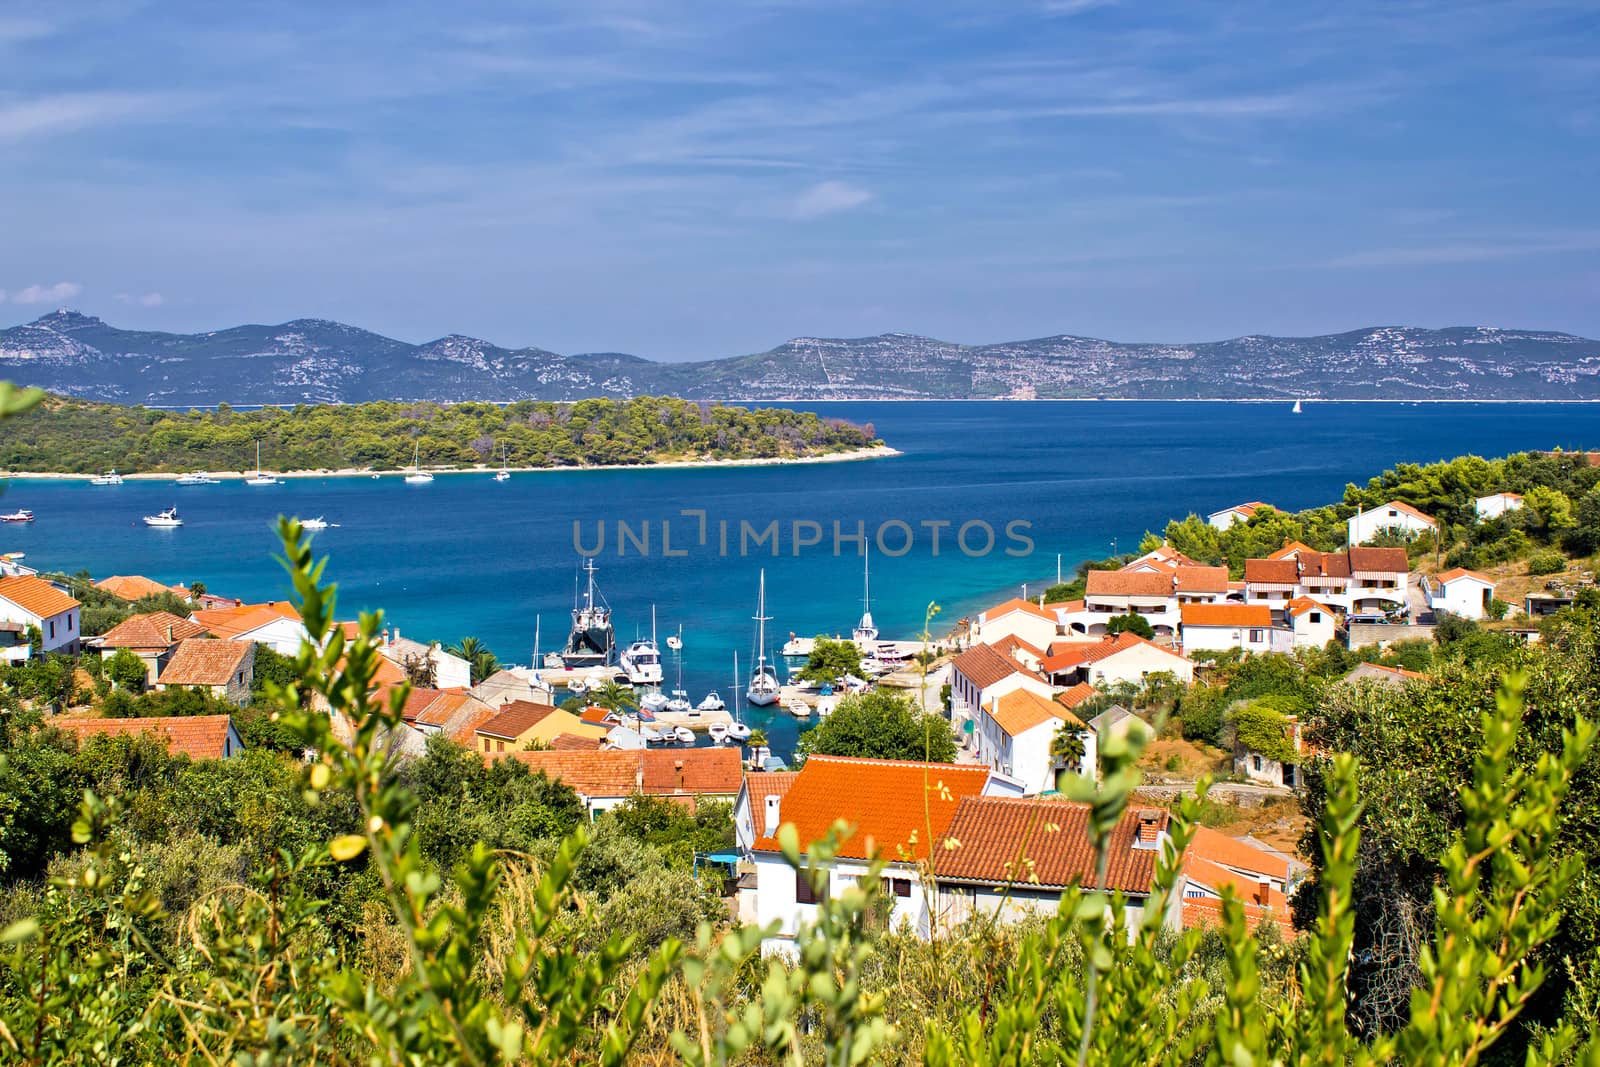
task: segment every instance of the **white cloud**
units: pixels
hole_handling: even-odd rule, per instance
[[[1057,16],[1071,16],[1095,9],[1113,5],[1117,0],[1046,0],[1041,6],[1043,14]]]
[[[149,292],[142,294],[132,294],[124,292],[118,292],[114,297],[118,302],[126,305],[150,308],[162,306],[165,302],[164,296],[158,292]]]
[[[57,302],[71,299],[82,293],[83,287],[79,283],[62,281],[51,285],[33,284],[11,295],[11,300],[18,304],[35,304]]]
[[[20,140],[27,137],[69,131],[144,114],[156,109],[161,101],[150,95],[113,92],[59,93],[14,103],[0,104],[0,140]]]
[[[799,219],[813,219],[858,207],[874,199],[870,191],[843,182],[830,180],[816,184],[800,195],[792,205],[792,214]]]

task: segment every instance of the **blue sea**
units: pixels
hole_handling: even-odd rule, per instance
[[[766,569],[769,645],[775,650],[789,634],[847,633],[861,612],[862,564],[854,532],[883,535],[872,555],[872,609],[885,638],[911,638],[932,601],[942,608],[932,627],[939,633],[1001,596],[1038,591],[1082,559],[1130,548],[1168,518],[1257,498],[1291,510],[1338,500],[1346,485],[1399,463],[1555,447],[1600,447],[1600,405],[1312,403],[1298,416],[1283,402],[826,402],[798,406],[868,424],[903,456],[859,462],[730,468],[520,473],[500,484],[488,474],[442,475],[429,485],[407,486],[399,477],[298,479],[259,489],[232,482],[193,488],[152,481],[97,488],[80,481],[17,480],[7,485],[0,509],[32,508],[36,523],[0,528],[0,551],[21,551],[39,569],[146,575],[167,582],[203,581],[212,592],[248,599],[281,598],[289,593],[270,526],[276,515],[322,516],[338,526],[314,535],[338,589],[341,616],[380,606],[405,635],[451,643],[468,634],[481,638],[507,663],[530,663],[539,619],[543,652],[564,641],[577,575],[578,543],[592,552],[604,530],[596,580],[614,610],[619,643],[648,632],[653,604],[661,637],[683,628],[681,665],[668,653],[669,687],[680,669],[693,700],[715,686],[727,697],[736,650],[744,673],[751,666],[758,573]],[[768,728],[776,752],[787,755],[798,731],[782,712],[750,710],[746,721]],[[187,523],[179,530],[146,529],[139,517],[176,503]],[[619,553],[618,522],[629,527]]]

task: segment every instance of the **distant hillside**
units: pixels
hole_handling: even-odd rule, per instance
[[[86,398],[157,405],[262,404],[424,399],[437,401],[543,399],[656,395],[743,401],[873,398],[937,399],[1020,397],[1238,398],[1600,400],[1600,342],[1560,333],[1463,327],[1435,330],[1389,326],[1309,338],[1253,336],[1201,344],[1128,344],[1067,335],[971,347],[903,333],[856,339],[797,338],[764,353],[688,363],[662,363],[616,353],[565,356],[534,347],[509,349],[457,334],[416,346],[333,321],[308,319],[189,335],[122,330],[93,317],[62,309],[27,324],[0,331],[0,377]]]

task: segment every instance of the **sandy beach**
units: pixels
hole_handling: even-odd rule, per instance
[[[859,449],[800,457],[765,457],[723,460],[679,460],[636,464],[585,465],[552,467],[507,467],[514,474],[526,474],[618,470],[625,471],[772,466],[863,461],[902,455],[898,449],[882,445]],[[410,468],[390,469],[370,469],[345,468],[332,470],[262,471],[264,475],[284,479],[342,477],[400,477],[412,472]],[[99,474],[80,473],[0,471],[0,479],[89,480]],[[497,465],[481,465],[472,467],[422,468],[426,472],[437,476],[458,475],[481,475],[500,470]],[[123,473],[122,477],[129,481],[172,481],[181,471]],[[240,480],[255,475],[255,470],[227,472],[207,471],[206,475],[219,480]]]

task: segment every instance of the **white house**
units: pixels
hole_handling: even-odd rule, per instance
[[[1337,616],[1331,608],[1309,597],[1302,596],[1294,599],[1287,605],[1285,614],[1292,636],[1293,647],[1323,647],[1336,636]]]
[[[1045,678],[989,645],[978,644],[960,654],[950,664],[949,683],[951,687],[951,722],[958,732],[965,730],[973,732],[968,739],[969,748],[977,745],[975,734],[983,705],[1018,689],[1026,689],[1048,699],[1054,695],[1054,689]]]
[[[258,604],[245,604],[216,608],[202,608],[191,612],[190,618],[218,638],[266,645],[278,654],[289,656],[297,654],[308,634],[294,606],[286,601]]]
[[[1284,934],[1292,936],[1293,924],[1286,894],[1295,886],[1295,865],[1287,856],[1204,827],[1196,827],[1182,864],[1182,924],[1185,928],[1220,926],[1222,894],[1228,889],[1242,904],[1247,924],[1252,928],[1261,922],[1275,922]]]
[[[1456,568],[1440,574],[1433,580],[1424,579],[1424,588],[1430,609],[1437,613],[1446,612],[1463,618],[1476,620],[1488,617],[1497,586],[1491,579],[1479,573],[1461,568]]]
[[[1475,498],[1475,512],[1481,521],[1499,517],[1509,512],[1523,507],[1523,497],[1519,494],[1508,492],[1501,492]]]
[[[1006,637],[1015,637],[1041,649],[1048,647],[1058,634],[1058,618],[1055,611],[1040,604],[1014,597],[978,615],[975,630],[975,641],[984,644],[994,644]]]
[[[395,628],[392,632],[385,631],[380,649],[381,655],[402,668],[409,663],[430,663],[433,669],[433,686],[443,689],[471,687],[471,663],[444,650],[438,642],[425,644],[401,636],[399,629]]]
[[[1234,755],[1235,773],[1256,784],[1277,787],[1299,788],[1304,784],[1302,776],[1296,763],[1284,763],[1270,755],[1247,747],[1236,741]],[[1285,727],[1285,738],[1297,758],[1304,750],[1300,725],[1296,717],[1288,715]]]
[[[1189,659],[1129,632],[1124,632],[1098,641],[1056,643],[1044,664],[1044,673],[1058,686],[1073,686],[1083,682],[1101,688],[1121,682],[1139,685],[1151,674],[1169,673],[1186,685],[1193,681],[1194,665]]]
[[[1392,501],[1376,508],[1360,511],[1347,521],[1347,542],[1353,546],[1362,544],[1384,532],[1392,532],[1410,535],[1430,534],[1437,531],[1437,524],[1434,519],[1413,507],[1398,501]]]
[[[1170,571],[1154,572],[1120,570],[1116,571],[1091,571],[1087,574],[1084,601],[1083,633],[1093,635],[1106,633],[1106,623],[1113,617],[1132,613],[1142,616],[1157,633],[1174,634],[1178,622],[1177,603],[1174,593],[1174,579]],[[1069,629],[1078,630],[1069,623],[1079,620],[1068,618]]]
[[[1411,573],[1405,548],[1352,547],[1337,553],[1322,553],[1293,544],[1268,559],[1247,559],[1245,563],[1245,602],[1268,605],[1281,615],[1296,598],[1307,597],[1339,611],[1360,614],[1384,614],[1407,609]]]
[[[21,575],[0,578],[0,620],[21,626],[24,635],[28,627],[36,627],[40,633],[41,651],[74,654],[79,650],[81,642],[80,623],[80,605],[77,600],[50,583],[34,576]]]
[[[1057,733],[1064,729],[1077,734],[1083,745],[1083,752],[1076,765],[1063,769],[1091,777],[1095,776],[1098,764],[1096,737],[1081,720],[1056,700],[1019,688],[981,705],[974,733],[977,758],[994,771],[1020,782],[1023,794],[1033,795],[1056,788],[1056,759],[1049,752]]]
[[[1275,624],[1272,609],[1265,604],[1190,604],[1182,607],[1182,646],[1185,654],[1191,656],[1198,652],[1240,649],[1253,653],[1288,652],[1292,650],[1292,634],[1289,629]]]
[[[1271,506],[1259,501],[1253,501],[1222,509],[1207,516],[1208,524],[1219,530],[1227,530],[1236,524],[1249,521],[1259,510]]]

